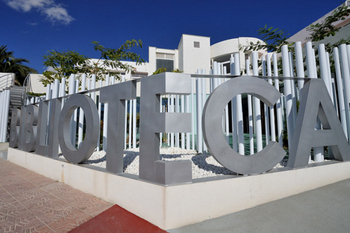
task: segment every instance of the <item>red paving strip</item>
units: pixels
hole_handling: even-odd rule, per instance
[[[162,233],[167,232],[143,219],[117,205],[115,205],[110,208],[76,228],[69,232],[72,233],[94,233],[98,232],[109,233],[109,232],[114,233]]]

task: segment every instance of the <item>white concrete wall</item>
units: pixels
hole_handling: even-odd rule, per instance
[[[244,52],[239,50],[240,46],[247,46],[251,44],[249,43],[255,43],[259,42],[264,43],[263,41],[257,38],[249,37],[240,37],[238,38],[230,39],[216,43],[216,44],[212,45],[210,49],[211,53],[211,58],[215,61],[223,62],[224,61],[229,61],[230,59],[231,54],[239,53],[240,55],[240,65],[241,69],[245,69],[245,54]],[[262,50],[258,51],[260,55],[266,54],[266,51]]]
[[[30,83],[26,84],[29,86],[28,90],[29,92],[40,93],[46,93],[46,88],[40,81],[40,79],[44,77],[42,74],[30,74],[28,82]]]
[[[202,36],[196,36],[183,34],[178,46],[179,54],[179,63],[180,69],[185,73],[189,73],[193,74],[196,73],[197,69],[205,69],[208,75],[210,68],[210,38]],[[194,42],[200,42],[200,48],[194,48]]]

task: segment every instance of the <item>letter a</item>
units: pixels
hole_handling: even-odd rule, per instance
[[[302,97],[296,122],[295,130],[291,145],[289,147],[290,153],[287,167],[294,168],[307,167],[309,154],[312,147],[330,146],[336,160],[345,161],[350,160],[350,149],[344,133],[326,88],[323,80],[319,79],[310,79],[305,85],[303,89]],[[315,126],[317,117],[318,116],[323,126],[323,130],[315,130]]]

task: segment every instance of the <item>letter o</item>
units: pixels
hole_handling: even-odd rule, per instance
[[[99,123],[97,110],[95,105],[93,101],[88,97],[84,95],[80,94],[75,94],[70,97],[65,104],[61,112],[59,119],[58,138],[60,145],[62,151],[64,156],[69,162],[74,163],[81,163],[89,159],[95,148],[97,144],[98,138]],[[84,111],[86,122],[86,132],[84,141],[81,144],[79,149],[76,149],[73,145],[71,141],[70,132],[70,121],[75,109],[79,107]]]
[[[254,174],[261,173],[273,168],[277,163],[281,161],[286,153],[280,145],[275,142],[271,142],[261,151],[255,154],[245,156],[238,153],[229,146],[222,131],[222,113],[225,107],[230,100],[237,95],[245,93],[253,95],[261,100],[269,106],[273,105],[278,99],[281,94],[273,87],[265,81],[261,80],[262,79],[247,76],[232,79],[224,83],[214,90],[208,99],[203,110],[202,125],[204,139],[210,152],[219,163],[230,170],[239,174]]]

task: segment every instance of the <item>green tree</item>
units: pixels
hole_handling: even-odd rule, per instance
[[[47,67],[52,67],[54,71],[46,71],[42,74],[45,76],[41,80],[45,87],[48,84],[53,83],[56,78],[60,80],[64,77],[68,77],[72,74],[86,74],[90,76],[95,73],[97,80],[103,79],[106,74],[112,75],[119,79],[121,78],[118,70],[123,70],[123,72],[134,72],[134,67],[128,64],[121,62],[124,60],[135,61],[137,66],[145,61],[136,53],[131,51],[132,48],[142,48],[142,40],[134,40],[128,40],[118,48],[114,49],[105,47],[101,45],[97,41],[93,41],[94,46],[94,50],[100,52],[100,57],[97,59],[92,59],[75,51],[59,52],[54,50],[48,52],[48,54],[43,56],[44,58],[44,65]]]
[[[88,58],[84,55],[82,55],[75,51],[71,51],[61,52],[54,50],[48,52],[48,54],[43,56],[44,60],[44,64],[46,67],[50,67],[55,71],[47,70],[43,72],[44,77],[40,80],[45,87],[48,84],[53,83],[55,79],[61,80],[64,77],[68,77],[72,74],[84,73],[84,68],[82,68],[86,62]]]
[[[15,81],[16,85],[23,85],[23,83],[27,75],[31,73],[36,73],[38,72],[34,69],[29,67],[30,66],[23,65],[23,63],[28,63],[30,62],[26,59],[20,58],[15,58],[13,55],[14,51],[7,51],[7,46],[5,45],[1,45],[0,48],[0,72],[9,73],[14,73],[16,78],[15,77]]]
[[[270,27],[268,28],[266,24],[264,27],[259,29],[258,31],[258,35],[260,35],[263,42],[263,43],[259,41],[255,43],[251,42],[248,46],[241,46],[240,49],[245,51],[251,51],[266,50],[270,52],[281,52],[281,49],[283,45],[287,45],[289,46],[293,44],[287,41],[289,34],[282,29]]]
[[[336,35],[336,32],[338,32],[340,28],[337,28],[332,24],[340,20],[344,20],[350,13],[350,8],[344,4],[343,4],[334,10],[330,16],[326,17],[326,19],[320,23],[312,24],[308,27],[307,28],[307,32],[308,30],[311,34],[309,38],[312,41],[318,41],[322,40],[327,37]]]

